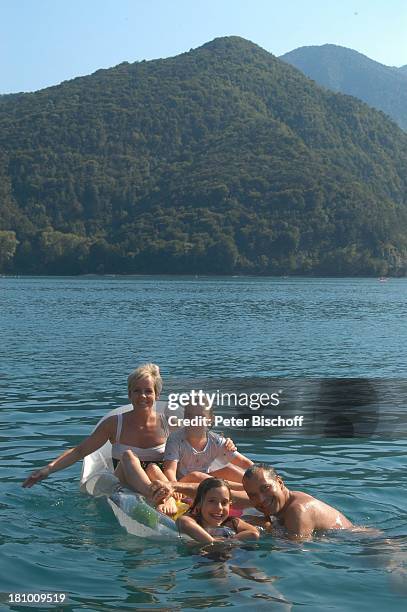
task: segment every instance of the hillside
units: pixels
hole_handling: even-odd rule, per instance
[[[311,46],[298,48],[280,57],[280,59],[294,66],[322,86],[337,92],[354,96],[362,100],[371,106],[386,113],[403,129],[407,131],[407,72],[405,66],[400,68],[389,67],[372,60],[354,50],[331,44],[326,44],[321,46]]]
[[[0,264],[7,273],[131,273],[380,274],[405,274],[407,267],[407,136],[382,114],[353,99],[321,89],[295,69],[243,38],[220,38],[174,58],[120,65],[37,92],[2,100],[0,110]]]

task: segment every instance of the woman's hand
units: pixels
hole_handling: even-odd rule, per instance
[[[225,443],[224,445],[226,450],[229,452],[235,452],[237,449],[236,445],[234,443],[230,438],[226,438]]]
[[[22,486],[25,488],[31,488],[32,486],[45,479],[49,476],[50,472],[50,468],[47,464],[47,466],[35,471],[23,482]]]

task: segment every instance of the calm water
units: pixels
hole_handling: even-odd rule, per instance
[[[126,374],[139,363],[150,359],[160,364],[168,393],[177,377],[341,377],[367,377],[378,380],[403,378],[407,369],[407,280],[390,280],[383,284],[374,279],[135,278],[0,278],[1,330],[1,463],[0,592],[64,591],[70,595],[66,610],[175,610],[218,609],[233,606],[237,609],[282,609],[278,597],[291,601],[294,609],[329,610],[405,609],[407,537],[405,514],[406,502],[405,435],[358,438],[256,435],[252,432],[230,431],[240,450],[252,458],[270,461],[283,473],[289,486],[303,489],[335,505],[357,523],[380,527],[387,539],[342,533],[323,537],[301,545],[267,537],[258,543],[231,550],[226,560],[209,559],[180,543],[153,543],[130,536],[121,529],[105,501],[80,495],[78,488],[80,465],[59,473],[31,490],[21,490],[20,483],[34,467],[40,466],[84,437],[106,411],[126,402]]]

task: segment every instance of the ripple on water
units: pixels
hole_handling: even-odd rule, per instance
[[[224,551],[222,557],[202,556],[197,548],[173,542],[150,542],[130,536],[121,529],[104,499],[87,498],[78,491],[79,465],[59,473],[29,491],[19,486],[28,473],[85,436],[105,412],[126,402],[126,375],[139,361],[159,361],[168,388],[177,377],[278,377],[368,376],[376,379],[394,378],[406,370],[406,341],[407,281],[393,280],[381,285],[374,279],[178,279],[136,278],[52,279],[1,279],[0,305],[3,319],[0,428],[2,447],[1,486],[0,563],[1,591],[67,591],[71,610],[196,609],[202,607],[246,609],[284,609],[281,599],[316,610],[362,610],[375,606],[379,609],[404,610],[406,553],[405,504],[405,439],[329,439],[232,432],[240,450],[254,459],[269,462],[279,470],[292,488],[303,489],[338,507],[356,523],[381,528],[384,537],[341,531],[300,544],[269,536],[255,544]],[[389,406],[404,409],[404,397],[389,397]],[[398,419],[386,412],[383,419],[391,429]]]

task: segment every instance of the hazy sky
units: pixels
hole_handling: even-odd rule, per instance
[[[74,77],[91,73],[100,68],[111,67],[121,62],[172,56],[197,47],[219,36],[238,35],[251,40],[277,56],[300,46],[333,43],[354,49],[381,63],[398,66],[407,64],[407,0],[0,0],[0,93],[36,90]]]

